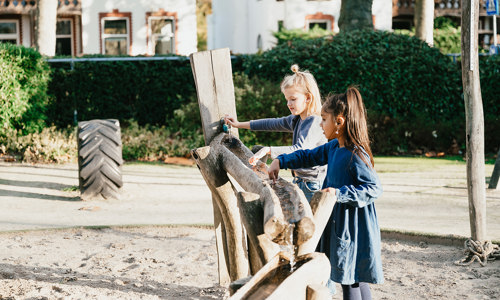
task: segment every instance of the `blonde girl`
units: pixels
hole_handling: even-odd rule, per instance
[[[321,126],[329,142],[312,150],[300,150],[287,155],[280,155],[271,164],[269,168],[270,178],[274,180],[277,176],[279,169],[294,168],[306,168],[314,166],[327,164],[327,172],[323,187],[325,191],[335,193],[337,200],[327,225],[322,235],[318,248],[329,257],[331,265],[331,273],[329,285],[333,293],[335,287],[333,282],[341,283],[344,299],[371,299],[369,283],[382,283],[384,279],[382,269],[379,226],[374,202],[382,193],[381,183],[373,167],[374,163],[367,127],[366,112],[360,93],[355,87],[349,87],[346,93],[333,95],[327,98],[322,108],[321,116],[322,120]]]
[[[292,65],[291,69],[294,74],[285,76],[281,84],[281,90],[285,97],[287,105],[291,114],[285,117],[254,120],[243,122],[239,122],[236,118],[226,115],[225,121],[233,127],[247,129],[258,131],[270,131],[293,132],[292,146],[266,146],[259,150],[250,160],[250,164],[255,164],[257,160],[261,158],[267,154],[274,158],[281,154],[290,153],[302,149],[311,149],[326,143],[327,141],[320,127],[321,119],[320,115],[321,111],[321,101],[319,89],[313,75],[307,71],[299,71],[298,65]],[[314,193],[320,189],[325,175],[326,166],[315,166],[308,168],[295,168],[291,171],[294,176],[293,182],[299,186],[309,201]]]

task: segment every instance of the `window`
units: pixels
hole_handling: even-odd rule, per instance
[[[306,15],[305,20],[305,25],[304,29],[306,30],[310,30],[316,27],[318,27],[325,30],[332,31],[335,29],[333,28],[334,22],[334,18],[332,15],[324,14],[320,12],[317,13],[313,15]]]
[[[130,53],[128,52],[130,43],[129,38],[129,20],[126,18],[112,18],[103,18],[101,22],[102,30],[102,43],[103,53],[107,55],[126,55]]]
[[[20,44],[19,27],[19,22],[16,20],[0,20],[0,43],[5,43]]]
[[[315,28],[313,27],[318,27],[325,30],[328,30],[330,27],[327,20],[312,20],[308,22],[308,24],[309,30]]]
[[[56,55],[73,55],[73,39],[72,32],[73,24],[72,19],[58,19],[56,27]]]
[[[149,17],[149,26],[151,30],[150,41],[149,41],[152,48],[152,54],[166,54],[175,53],[175,23],[173,18],[165,17]]]

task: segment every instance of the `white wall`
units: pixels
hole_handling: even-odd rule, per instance
[[[278,31],[278,21],[283,20],[284,27],[288,29],[305,28],[306,24],[306,16],[321,13],[334,16],[334,32],[338,32],[338,21],[340,14],[341,0],[318,1],[296,0],[286,0],[282,1],[270,0],[212,0],[212,14],[208,19],[208,38],[207,45],[208,49],[213,49],[229,47],[235,53],[254,53],[258,51],[257,44],[257,39],[260,33],[262,40],[263,50],[271,49],[277,42],[271,33]],[[392,30],[392,0],[374,0],[372,10],[376,20],[375,29],[382,30]]]
[[[197,51],[196,18],[196,0],[90,0],[82,1],[82,23],[83,31],[82,35],[83,51],[84,54],[95,54],[100,53],[99,17],[99,13],[111,13],[114,9],[118,9],[119,13],[128,12],[132,13],[131,21],[132,33],[132,47],[130,55],[139,55],[148,54],[147,43],[146,37],[148,36],[147,32],[146,15],[147,12],[157,12],[160,8],[167,12],[177,12],[177,33],[176,37],[178,54],[187,55]]]

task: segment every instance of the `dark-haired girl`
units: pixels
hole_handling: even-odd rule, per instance
[[[327,164],[327,173],[323,186],[324,191],[335,193],[337,200],[317,249],[329,257],[331,265],[331,273],[328,285],[331,291],[335,292],[334,282],[341,283],[344,299],[371,299],[369,283],[383,283],[380,240],[380,231],[374,201],[383,193],[380,181],[374,169],[374,162],[367,129],[366,110],[361,96],[357,88],[349,87],[345,93],[329,96],[323,105],[321,113],[322,121],[321,126],[329,142],[312,150],[299,150],[292,153],[278,156],[272,163],[269,169],[269,177],[275,181],[280,169],[309,167]]]

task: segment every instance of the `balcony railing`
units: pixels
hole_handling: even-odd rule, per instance
[[[459,17],[461,14],[461,0],[434,0],[435,6],[434,13],[436,17],[441,16],[454,16]],[[404,15],[413,15],[415,6],[415,0],[393,0],[393,16]],[[480,15],[486,15],[486,0],[480,0]]]
[[[21,1],[17,0],[0,0],[0,13],[28,14],[36,8],[38,1],[32,0],[28,1],[24,0]],[[58,13],[74,13],[81,14],[81,0],[62,0],[58,2]]]

